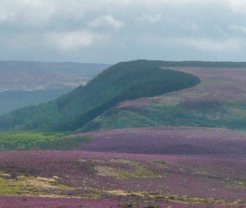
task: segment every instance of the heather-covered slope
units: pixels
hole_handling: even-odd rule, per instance
[[[224,155],[228,154],[233,155],[245,155],[246,153],[246,132],[234,131],[223,129],[196,127],[166,127],[162,128],[153,128],[121,129],[117,129],[105,131],[91,132],[73,135],[79,137],[89,136],[92,138],[91,142],[84,144],[79,149],[87,151],[106,152],[129,153],[142,154],[157,154],[161,155],[166,154],[173,154],[180,155],[184,154],[189,155],[202,155],[206,154],[213,155]]]
[[[149,155],[106,153],[101,153],[78,151],[21,151],[13,151],[9,152],[0,152],[0,188],[1,202],[8,204],[9,200],[3,200],[2,197],[10,196],[14,202],[19,201],[23,207],[30,206],[40,207],[41,203],[46,207],[59,207],[61,201],[66,205],[70,202],[73,207],[97,207],[108,208],[111,206],[114,208],[126,207],[151,208],[155,207],[166,208],[189,208],[194,207],[198,208],[239,207],[245,207],[246,203],[246,178],[245,174],[246,168],[246,162],[245,157],[233,157],[226,159],[219,156],[214,157],[206,156]],[[65,198],[80,198],[68,201],[67,199],[55,200],[47,199],[46,204],[43,199],[37,198],[34,200],[27,198],[31,196],[38,197]],[[11,197],[23,197],[21,201]],[[101,202],[99,207],[97,202]]]
[[[47,130],[56,131],[76,130],[81,127],[104,112],[117,104],[126,100],[133,100],[142,97],[150,97],[160,95],[166,93],[183,89],[197,85],[200,81],[200,79],[193,75],[172,70],[160,69],[159,62],[140,60],[139,61],[125,62],[119,63],[109,68],[94,78],[85,86],[81,86],[66,95],[60,97],[45,104],[18,109],[0,117],[0,128],[3,130],[18,130],[23,129],[49,131]]]
[[[136,100],[123,102],[106,112],[89,123],[80,130],[82,131],[90,131],[111,129],[126,128],[154,127],[169,126],[191,126],[210,127],[246,130],[246,104],[246,70],[241,68],[219,68],[185,67],[169,67],[171,70],[182,71],[193,74],[200,78],[202,82],[194,87],[176,92],[168,93],[163,95],[150,98],[143,98]]]

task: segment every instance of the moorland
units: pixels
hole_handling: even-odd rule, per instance
[[[246,158],[245,105],[246,63],[220,62],[198,62],[193,61],[175,62],[139,60],[115,64],[97,75],[84,86],[79,86],[70,92],[46,103],[20,108],[0,116],[0,191],[2,207],[72,207],[149,207],[183,208],[194,207],[200,208],[215,207],[246,207]]]

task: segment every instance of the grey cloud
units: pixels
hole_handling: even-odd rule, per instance
[[[129,0],[116,1],[110,0],[86,0],[82,1],[76,0],[30,0],[24,1],[10,0],[0,4],[0,29],[1,33],[0,42],[1,49],[0,56],[6,60],[68,61],[114,63],[119,61],[136,59],[140,58],[174,60],[212,60],[216,59],[221,60],[225,59],[239,61],[243,61],[245,54],[245,46],[246,22],[245,24],[246,13],[242,10],[235,11],[229,4],[221,1],[204,1],[204,4],[199,1],[173,1],[155,0],[151,1]]]

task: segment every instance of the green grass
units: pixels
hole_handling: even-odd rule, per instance
[[[68,186],[61,184],[53,179],[52,181],[48,181],[51,179],[47,178],[39,178],[23,176],[19,177],[16,179],[8,179],[4,178],[4,172],[0,172],[0,195],[3,196],[23,196],[27,195],[32,196],[37,196],[40,194],[49,196],[49,193],[46,193],[46,189],[57,189],[58,191],[67,190],[77,190],[75,189],[77,188]]]
[[[22,188],[23,187],[19,184],[13,184],[9,183],[6,179],[0,178],[0,195],[3,196],[15,196],[19,194]]]
[[[2,133],[0,136],[0,149],[1,151],[6,150],[30,150],[34,149],[47,150],[64,150],[75,149],[79,148],[81,144],[86,143],[94,139],[88,136],[77,136],[67,135],[64,133],[56,133],[32,132],[15,132],[13,133]]]
[[[118,109],[118,110],[106,116],[99,117],[89,123],[91,125],[97,126],[99,128],[90,129],[88,125],[81,129],[81,131],[90,131],[112,129],[128,128],[151,127],[174,126],[193,126],[202,127],[221,128],[239,130],[246,130],[246,107],[244,104],[240,104],[236,102],[213,102],[209,103],[205,101],[199,101],[190,103],[186,102],[182,102],[177,98],[174,97],[173,102],[170,100],[166,103],[162,101],[159,103],[147,106],[148,107]]]

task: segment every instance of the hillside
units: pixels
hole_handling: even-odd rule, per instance
[[[87,131],[113,129],[128,128],[153,127],[172,126],[185,126],[223,128],[231,129],[246,130],[246,112],[245,108],[246,96],[246,91],[245,87],[246,83],[246,69],[240,68],[221,68],[227,64],[223,64],[220,68],[188,67],[169,67],[169,69],[191,73],[200,78],[202,82],[192,88],[188,88],[180,91],[168,93],[163,95],[150,98],[144,98],[131,101],[122,102],[117,106],[111,109],[95,119],[79,130],[81,131]],[[168,68],[163,65],[163,69]],[[236,62],[233,67],[237,66]]]
[[[16,109],[27,106],[41,104],[39,103],[44,103],[57,98],[73,90],[73,88],[69,87],[65,87],[67,88],[57,89],[38,90],[32,91],[7,91],[0,93],[0,115],[4,114]]]
[[[163,69],[160,68],[159,62],[142,60],[126,62],[119,63],[109,68],[94,78],[84,86],[80,86],[66,95],[60,97],[45,104],[18,109],[0,117],[0,126],[1,130],[19,130],[23,129],[45,131],[60,131],[75,130],[81,127],[107,110],[119,103],[128,100],[132,100],[143,97],[150,97],[195,86],[200,82],[200,79],[193,75],[173,70]]]
[[[160,128],[140,128],[120,129],[116,129],[105,131],[99,131],[83,133],[72,135],[82,138],[88,136],[91,138],[91,142],[84,144],[81,141],[81,146],[76,148],[85,151],[102,152],[108,152],[127,153],[140,154],[177,155],[230,155],[246,155],[246,150],[241,147],[246,147],[246,133],[244,132],[216,128],[194,127],[164,127]]]

